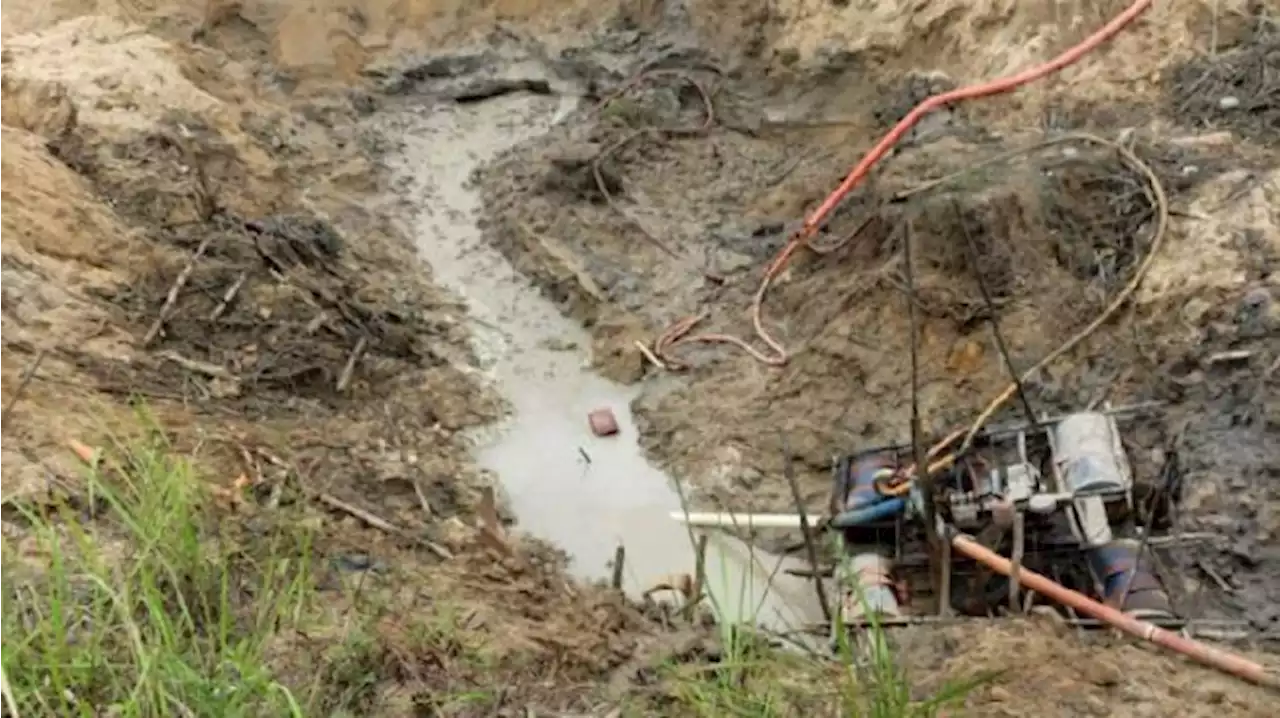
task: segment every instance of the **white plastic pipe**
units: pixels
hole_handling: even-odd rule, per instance
[[[803,527],[800,514],[758,514],[699,512],[686,513],[677,511],[670,514],[672,519],[691,526],[729,528],[740,527],[801,530]],[[816,525],[815,517],[809,517],[810,526]]]

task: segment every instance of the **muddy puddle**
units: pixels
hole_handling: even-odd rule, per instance
[[[469,183],[474,169],[508,147],[543,132],[575,111],[576,98],[509,95],[482,102],[444,106],[399,115],[387,121],[392,133],[405,147],[394,168],[420,208],[413,233],[422,257],[431,265],[437,282],[455,291],[469,306],[474,349],[482,371],[512,406],[508,420],[476,437],[476,461],[499,478],[522,530],[568,552],[573,572],[586,579],[607,578],[617,545],[625,545],[624,588],[636,596],[671,574],[692,573],[695,562],[690,535],[670,514],[681,509],[679,496],[668,476],[651,466],[641,453],[630,406],[640,390],[606,380],[589,369],[589,336],[579,325],[565,318],[483,240],[475,222],[481,201]],[[725,619],[753,619],[771,628],[792,628],[821,619],[811,585],[778,570],[779,558],[752,550],[725,535],[711,536],[707,559],[708,588]],[[610,438],[594,438],[587,423],[589,411],[610,408],[617,417],[620,433]]]

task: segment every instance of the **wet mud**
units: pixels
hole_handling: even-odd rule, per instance
[[[503,490],[506,505],[521,531],[567,553],[573,574],[594,582],[620,575],[623,589],[638,601],[653,588],[688,573],[696,563],[694,538],[670,517],[681,509],[680,495],[667,476],[650,466],[637,443],[638,433],[629,408],[638,390],[594,375],[585,352],[590,340],[580,326],[566,318],[483,241],[474,223],[480,200],[471,184],[472,171],[507,147],[539,134],[574,114],[577,98],[542,99],[535,92],[474,105],[469,102],[434,107],[425,118],[411,107],[380,121],[384,135],[403,138],[404,145],[394,169],[422,214],[412,235],[437,284],[456,292],[467,302],[478,372],[510,406],[510,419],[474,433],[477,462]],[[780,573],[777,559],[723,536],[710,544],[705,557],[706,590],[722,621],[757,621],[778,631],[821,621],[809,582]],[[594,437],[586,417],[601,407],[616,414],[620,431],[612,437]],[[623,547],[621,567],[614,569],[618,546]],[[508,83],[492,78],[480,84],[487,87]]]
[[[505,687],[486,715],[589,711],[633,691],[664,706],[659,666],[717,659],[705,628],[571,577],[600,577],[617,541],[630,545],[626,584],[634,593],[659,573],[692,569],[666,478],[688,488],[695,507],[790,511],[783,458],[794,460],[810,510],[825,507],[831,455],[907,437],[910,396],[908,300],[918,306],[923,426],[934,436],[969,421],[1008,379],[989,321],[994,316],[1017,368],[1031,365],[1094,316],[1136,271],[1154,238],[1150,188],[1115,152],[1085,140],[999,157],[1064,131],[1086,130],[1129,148],[1156,173],[1170,200],[1170,229],[1138,292],[1105,327],[1026,387],[1038,412],[1160,399],[1164,412],[1135,422],[1126,436],[1140,484],[1176,476],[1175,528],[1198,537],[1162,556],[1181,612],[1247,621],[1251,642],[1267,647],[1277,627],[1280,307],[1280,145],[1276,144],[1274,12],[1249,1],[1166,3],[1096,57],[1033,89],[947,109],[921,123],[839,210],[818,240],[778,277],[763,307],[763,324],[791,353],[785,366],[770,367],[729,344],[679,344],[658,367],[641,352],[677,319],[706,313],[701,329],[755,340],[749,307],[763,271],[804,217],[887,128],[927,94],[1017,70],[1061,51],[1117,11],[1117,2],[1079,2],[1068,19],[1058,3],[941,2],[918,5],[739,0],[562,4],[553,13],[534,0],[478,4],[369,2],[334,9],[324,3],[161,3],[146,8],[6,7],[4,101],[4,379],[6,407],[5,502],[44,504],[77,492],[79,467],[64,445],[133,426],[136,404],[155,414],[176,451],[197,455],[213,485],[250,488],[224,508],[228,531],[249,545],[281,517],[317,526],[325,590],[342,624],[283,643],[285,677],[327,675],[331,635],[361,609],[340,586],[375,595],[370,712],[409,716],[456,687]],[[1270,715],[1270,697],[1143,648],[1034,619],[903,631],[893,639],[920,690],[994,669],[1007,675],[969,700],[971,715]],[[458,644],[425,650],[411,639],[443,605],[458,612],[463,637],[486,645],[486,665],[463,664]],[[484,496],[500,484],[515,525],[499,545],[483,540]],[[607,404],[621,419],[620,437],[589,437],[584,413]],[[907,298],[903,250],[907,227],[915,245],[914,298]],[[773,536],[755,536],[764,547],[794,550]],[[6,509],[6,540],[22,531]],[[1019,420],[1017,404],[995,419]]]
[[[816,241],[823,252],[806,252],[777,279],[764,305],[764,326],[793,352],[785,367],[771,367],[726,343],[679,345],[664,372],[638,351],[682,317],[706,314],[701,329],[741,336],[765,354],[748,311],[762,271],[804,217],[883,131],[921,98],[950,82],[939,68],[902,74],[848,57],[785,67],[730,55],[730,70],[705,46],[663,57],[658,49],[640,49],[622,70],[604,46],[574,54],[578,74],[611,80],[591,96],[592,110],[505,154],[484,173],[489,240],[566,313],[591,329],[594,365],[607,376],[641,385],[635,406],[645,448],[666,469],[695,488],[703,507],[785,511],[793,505],[781,473],[784,450],[803,468],[809,509],[822,507],[832,454],[907,438],[910,374],[902,230],[909,227],[916,245],[914,300],[920,313],[920,398],[925,430],[935,437],[971,419],[1008,379],[977,278],[987,285],[1012,365],[1026,369],[1097,315],[1134,274],[1154,240],[1152,190],[1113,151],[1090,142],[1062,143],[998,161],[1002,155],[1053,136],[990,120],[1002,101],[938,114],[920,125],[841,208]],[[1125,144],[1158,176],[1174,218],[1135,300],[1074,352],[1027,385],[1036,413],[1057,413],[1091,405],[1165,401],[1161,414],[1132,426],[1128,438],[1141,484],[1155,485],[1176,453],[1184,501],[1179,529],[1202,532],[1217,526],[1217,537],[1177,558],[1183,599],[1208,616],[1243,618],[1270,632],[1280,571],[1271,554],[1276,432],[1273,403],[1277,322],[1275,134],[1268,133],[1274,32],[1247,33],[1212,65],[1169,65],[1166,77],[1185,107],[1171,107],[1154,93],[1102,114],[1097,98],[1058,93],[1049,132],[1085,130]],[[1202,125],[1194,102],[1223,93],[1227,75],[1257,90],[1239,124]],[[1019,420],[1022,406],[1010,405],[1001,419]],[[1199,68],[1200,88],[1184,80]],[[1238,128],[1239,142],[1218,131]]]
[[[497,550],[483,541],[476,517],[490,483],[474,463],[466,433],[503,415],[505,400],[476,377],[470,320],[457,298],[432,282],[400,220],[415,215],[378,210],[385,177],[375,161],[394,140],[361,127],[378,89],[290,97],[266,58],[260,29],[237,15],[212,22],[194,45],[188,33],[147,32],[126,18],[80,13],[11,38],[6,7],[4,107],[4,514],[6,586],[32,541],[28,514],[66,505],[86,510],[86,530],[97,537],[93,497],[85,495],[85,467],[66,446],[75,441],[107,451],[142,434],[192,462],[218,538],[244,548],[248,566],[284,531],[309,531],[319,616],[308,616],[307,632],[284,630],[269,637],[272,669],[287,686],[313,685],[320,675],[319,710],[354,707],[382,715],[410,715],[415,707],[450,699],[460,686],[518,685],[516,704],[561,707],[599,694],[612,675],[666,659],[669,641],[700,641],[689,622],[663,624],[614,591],[572,581],[560,553],[516,535]],[[455,658],[463,641],[484,646],[485,662]],[[255,597],[233,586],[228,600],[251,611]],[[363,634],[373,648],[349,657],[349,641]],[[541,681],[554,673],[577,687],[567,692]],[[445,625],[447,646],[422,641]],[[181,26],[190,16],[177,11],[164,20]]]

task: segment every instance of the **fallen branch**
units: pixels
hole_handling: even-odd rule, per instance
[[[175,280],[168,293],[165,301],[152,325],[144,336],[142,343],[144,347],[149,346],[155,339],[172,312],[181,291],[189,279],[194,269],[195,265],[205,252],[215,235],[209,234],[199,245],[183,269]]]
[[[659,369],[664,371],[668,370],[666,364],[655,355],[643,342],[636,340],[633,344],[646,360]]]
[[[389,521],[359,507],[353,505],[326,493],[316,493],[316,498],[322,503],[331,508],[348,514],[362,521],[372,527],[396,535],[405,535],[404,531]]]
[[[212,378],[218,378],[238,382],[239,378],[223,367],[209,363],[191,359],[172,351],[166,351],[159,354],[160,358],[170,361],[190,371]]]
[[[215,321],[222,316],[248,279],[248,272],[241,272],[233,283],[224,294],[219,303],[211,313],[209,317],[210,321]]]
[[[455,557],[452,552],[436,543],[410,534],[389,521],[366,510],[353,505],[327,493],[315,493],[314,496],[319,502],[332,509],[352,516],[372,527],[390,534],[410,539],[419,543],[443,560],[449,560]]]
[[[11,412],[24,393],[45,358],[47,351],[42,348],[37,354],[28,367],[23,373],[13,394],[0,413],[0,425],[6,424]]]
[[[366,348],[368,343],[367,337],[362,336],[357,342],[351,354],[338,379],[336,388],[339,393],[345,392],[351,381],[354,371],[356,365]]]

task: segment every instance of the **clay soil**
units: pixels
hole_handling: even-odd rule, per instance
[[[648,714],[676,709],[653,679],[655,667],[714,655],[704,629],[653,615],[605,590],[570,582],[554,549],[477,529],[483,486],[461,434],[502,414],[503,402],[474,381],[461,304],[435,286],[393,217],[370,211],[389,190],[379,158],[395,146],[362,120],[457,70],[454,47],[513,42],[587,99],[583,110],[545,137],[514,149],[483,173],[487,237],[595,337],[596,368],[619,381],[645,383],[638,405],[647,451],[709,503],[787,511],[782,449],[792,452],[815,510],[824,502],[831,454],[906,436],[911,386],[902,227],[911,226],[920,324],[921,406],[927,431],[941,432],[970,419],[1007,381],[974,272],[982,273],[1014,365],[1026,368],[1094,316],[1132,275],[1152,241],[1154,212],[1141,177],[1109,150],[1084,143],[1047,147],[891,204],[895,195],[1065,129],[1123,142],[1156,172],[1170,200],[1170,228],[1136,296],[1116,318],[1028,387],[1038,411],[1162,399],[1166,412],[1138,423],[1130,451],[1147,482],[1176,454],[1185,494],[1177,525],[1219,537],[1178,553],[1176,596],[1206,616],[1245,619],[1260,642],[1278,619],[1280,407],[1275,395],[1280,329],[1280,34],[1273,11],[1241,1],[1162,3],[1092,59],[1019,94],[959,105],[914,133],[840,211],[822,239],[831,253],[802,252],[769,294],[764,322],[792,354],[785,367],[768,367],[728,344],[677,347],[683,372],[659,372],[636,349],[678,318],[707,311],[706,329],[752,337],[748,306],[765,264],[860,155],[916,102],[938,89],[1003,74],[1056,54],[1118,11],[1119,2],[828,3],[807,0],[672,2],[185,2],[142,2],[73,2],[5,9],[3,62],[4,504],[27,507],[83,498],[82,470],[67,441],[103,446],[138,429],[136,407],[144,404],[176,451],[195,457],[221,521],[248,542],[283,517],[317,526],[316,550],[328,569],[317,587],[343,618],[311,633],[278,637],[281,675],[332,677],[334,702],[358,686],[362,701],[341,708],[370,715],[604,714],[633,695]],[[921,690],[993,670],[1000,674],[967,700],[970,715],[1270,715],[1268,694],[1126,641],[1082,637],[1043,620],[903,634],[900,659]],[[374,646],[353,670],[332,657],[354,615],[371,628]],[[423,643],[421,629],[447,605],[458,617],[456,639]],[[495,697],[481,708],[441,708],[460,685]],[[23,547],[24,522],[5,510],[5,543]],[[458,640],[486,646],[485,662],[461,661]]]

